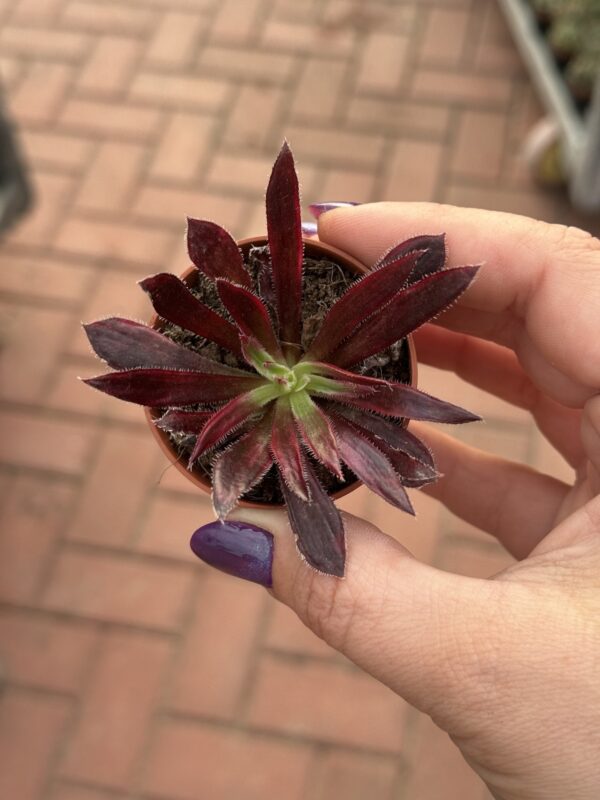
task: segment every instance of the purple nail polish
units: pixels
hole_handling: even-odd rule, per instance
[[[308,237],[316,236],[318,231],[318,227],[316,222],[311,222],[303,221],[301,225],[302,231],[303,236]]]
[[[266,587],[272,587],[273,536],[270,532],[251,524],[237,521],[216,521],[198,528],[191,537],[190,546],[195,555],[210,565],[228,574],[260,584]]]
[[[349,201],[329,201],[331,202],[313,203],[308,206],[309,210],[317,220],[322,214],[328,211],[339,208],[350,207],[361,205],[361,203]]]

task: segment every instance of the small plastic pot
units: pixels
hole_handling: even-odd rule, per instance
[[[175,450],[167,433],[153,424],[158,415],[152,408],[145,408],[144,412],[152,434],[166,457],[177,470],[197,487],[207,493],[211,493],[211,483],[205,474],[198,468],[189,470]],[[334,247],[312,239],[303,239],[305,254],[312,259],[326,258],[337,263],[358,275],[366,274],[370,270],[356,259]],[[268,244],[266,236],[241,239],[237,243],[246,259],[251,247],[262,247]],[[417,377],[417,364],[414,343],[409,335],[408,345],[410,364],[411,385],[416,387]],[[356,480],[331,495],[335,499],[341,498],[360,486],[361,482]],[[263,503],[241,499],[239,505],[243,507],[261,508],[267,505],[281,506],[281,504]],[[196,268],[192,266],[180,276],[185,283],[190,284],[197,273]],[[149,322],[154,329],[160,329],[160,319],[156,314]]]

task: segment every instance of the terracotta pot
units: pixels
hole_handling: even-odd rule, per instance
[[[177,470],[196,486],[207,493],[211,493],[211,485],[205,474],[199,469],[188,470],[186,464],[182,463],[174,449],[167,433],[158,428],[153,421],[158,415],[151,408],[145,408],[144,412],[152,433],[166,457]],[[325,256],[357,274],[364,274],[369,272],[368,268],[356,259],[329,245],[310,239],[303,239],[306,254],[313,257]],[[267,245],[267,236],[244,238],[237,243],[246,259],[251,246],[261,247]],[[417,377],[417,363],[413,340],[409,335],[408,340],[410,360],[411,385],[416,387]],[[335,499],[340,498],[359,487],[362,483],[358,480],[331,495]],[[190,284],[198,271],[192,266],[180,276],[185,283]],[[283,504],[268,504],[255,501],[241,500],[239,505],[247,507],[260,508],[266,505],[276,505],[280,507]],[[151,327],[159,329],[159,318],[156,314],[150,322]]]

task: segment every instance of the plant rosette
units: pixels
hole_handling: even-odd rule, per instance
[[[223,520],[241,500],[285,505],[300,553],[315,570],[340,577],[345,573],[345,540],[343,520],[332,499],[363,483],[389,503],[409,513],[414,513],[406,488],[418,488],[439,478],[431,451],[406,428],[410,419],[457,423],[478,420],[476,415],[418,390],[412,383],[416,368],[409,334],[450,306],[468,288],[479,267],[446,267],[445,236],[418,236],[394,246],[369,270],[352,258],[321,243],[302,239],[298,180],[291,151],[285,142],[273,167],[266,194],[267,237],[236,243],[225,229],[207,220],[188,219],[187,245],[192,266],[181,278],[163,272],[140,281],[157,314],[150,325],[114,317],[84,325],[92,349],[115,371],[85,380],[88,385],[120,399],[145,406],[148,420],[167,455],[197,485],[211,488],[215,514]]]

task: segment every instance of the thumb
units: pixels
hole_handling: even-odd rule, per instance
[[[294,610],[307,627],[355,663],[443,725],[450,725],[475,696],[481,697],[485,681],[494,671],[493,656],[488,643],[491,609],[497,609],[499,604],[489,594],[502,591],[501,585],[442,572],[416,561],[405,548],[364,520],[344,514],[347,537],[346,577],[342,579],[319,573],[307,565],[298,554],[286,514],[282,511],[243,509],[238,511],[225,523],[215,523],[198,530],[192,539],[192,549],[203,559],[228,571],[271,586],[274,596]],[[245,565],[238,568],[229,557],[223,559],[223,536],[233,543],[226,549],[243,548]],[[270,565],[247,566],[257,557],[271,561]],[[204,531],[208,531],[211,543],[207,545]]]

